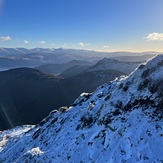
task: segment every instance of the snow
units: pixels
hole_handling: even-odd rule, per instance
[[[88,162],[99,163],[103,162],[116,163],[133,163],[138,162],[142,163],[157,162],[163,162],[163,132],[162,128],[163,124],[162,114],[157,106],[159,100],[161,100],[159,91],[152,93],[149,88],[163,81],[162,75],[163,69],[163,55],[160,55],[149,61],[143,66],[138,68],[131,74],[127,77],[120,78],[99,87],[91,94],[84,93],[75,101],[74,105],[67,107],[66,112],[58,111],[52,111],[49,115],[43,122],[35,126],[26,126],[18,127],[14,129],[0,132],[0,162],[14,162],[18,163],[33,162],[52,162],[57,163],[70,162],[81,163]],[[150,81],[140,90],[140,84],[144,83],[145,78]],[[144,73],[148,69],[151,71],[148,75]],[[159,88],[163,88],[160,85]]]
[[[31,150],[27,151],[27,154],[31,154],[33,156],[42,155],[44,152],[41,151],[39,147],[35,147],[37,148],[32,148]],[[25,154],[26,154],[26,153],[25,152]]]
[[[0,152],[3,151],[4,148],[3,147],[11,140],[13,140],[18,139],[24,135],[24,133],[25,133],[33,128],[35,126],[29,125],[25,125],[20,127],[19,126],[13,129],[4,131],[2,131],[4,132],[0,131]]]

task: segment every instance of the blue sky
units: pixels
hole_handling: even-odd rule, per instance
[[[40,47],[57,48],[62,47],[64,48],[87,49],[103,51],[163,51],[163,0],[0,0],[0,47],[22,47],[31,48]]]

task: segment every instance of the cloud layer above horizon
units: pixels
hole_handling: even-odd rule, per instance
[[[13,39],[9,36],[1,36],[0,38],[0,42],[9,41]]]
[[[146,36],[147,41],[163,41],[163,33],[159,33],[156,32],[148,34],[147,38]]]

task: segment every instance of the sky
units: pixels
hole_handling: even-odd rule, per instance
[[[17,47],[34,48],[38,47],[47,48],[63,48],[84,49],[102,51],[154,51],[163,52],[163,0],[0,0],[0,47]]]

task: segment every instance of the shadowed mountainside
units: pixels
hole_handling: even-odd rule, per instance
[[[0,130],[13,127],[18,125],[27,124],[35,124],[39,122],[43,118],[48,115],[51,110],[58,108],[64,105],[70,105],[81,93],[86,91],[91,92],[98,86],[124,74],[120,72],[111,70],[104,71],[90,72],[79,75],[77,75],[67,79],[63,79],[57,76],[47,74],[35,69],[29,68],[16,68],[18,69],[13,69],[6,71],[0,72],[0,114],[0,118],[1,122],[0,126]]]

